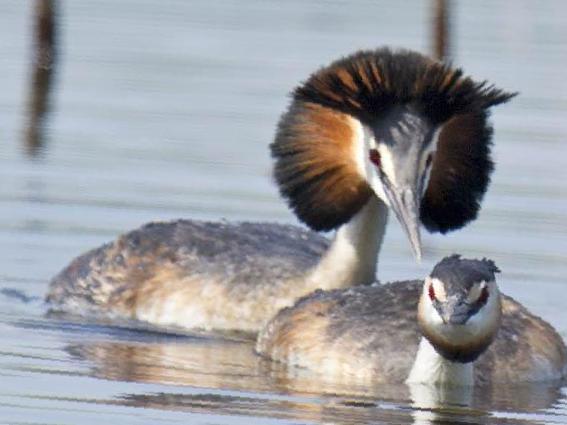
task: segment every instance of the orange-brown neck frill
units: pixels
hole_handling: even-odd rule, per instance
[[[352,118],[345,114],[317,104],[305,102],[295,102],[281,119],[275,141],[271,146],[272,155],[276,158],[274,175],[282,194],[289,202],[291,208],[302,221],[315,230],[330,230],[346,222],[361,209],[371,195],[371,189],[359,173],[355,160],[357,137],[356,123]]]

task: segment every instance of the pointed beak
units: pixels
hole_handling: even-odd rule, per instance
[[[451,297],[445,303],[440,303],[439,308],[439,312],[442,319],[445,324],[459,325],[463,325],[467,322],[471,315],[471,306],[458,297]]]
[[[409,239],[413,253],[417,261],[420,262],[422,255],[422,249],[419,224],[419,210],[418,199],[414,190],[408,187],[399,189],[386,184],[385,191],[391,206],[397,218]]]

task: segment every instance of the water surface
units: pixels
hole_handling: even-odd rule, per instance
[[[250,340],[231,341],[203,336],[181,336],[45,317],[42,301],[49,279],[75,256],[147,221],[177,218],[271,220],[296,223],[271,182],[268,149],[278,117],[288,103],[288,91],[317,67],[353,50],[386,44],[429,51],[429,11],[427,2],[180,1],[76,1],[60,5],[60,53],[44,148],[34,159],[25,155],[23,137],[31,55],[31,2],[7,1],[0,3],[0,253],[0,412],[0,422],[13,424],[188,423],[227,424],[364,423],[567,423],[566,388],[552,385],[491,388],[471,393],[434,394],[402,386],[366,387],[328,382],[301,372],[289,373],[253,355]],[[559,0],[546,2],[508,1],[456,2],[454,19],[454,61],[475,77],[522,94],[508,105],[494,109],[496,173],[478,221],[451,236],[426,235],[424,263],[416,265],[398,223],[390,223],[379,266],[380,280],[422,277],[441,256],[454,252],[493,258],[503,271],[500,281],[503,290],[552,323],[564,338],[567,334],[565,279],[567,272],[567,166],[567,82],[567,4]]]

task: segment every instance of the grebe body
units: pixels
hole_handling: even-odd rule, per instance
[[[305,230],[266,224],[219,224],[182,221],[145,226],[78,258],[52,280],[47,299],[53,309],[109,315],[145,320],[153,323],[212,329],[258,330],[280,308],[291,305],[296,299],[318,288],[329,289],[372,283],[376,277],[376,265],[390,209],[408,236],[416,258],[421,256],[420,223],[429,231],[443,233],[461,228],[476,217],[493,168],[490,152],[492,129],[488,121],[488,108],[509,100],[513,95],[463,76],[462,72],[413,52],[384,49],[359,52],[320,69],[294,91],[291,104],[281,118],[271,150],[275,162],[274,176],[283,197],[300,220],[314,231],[337,230],[331,243]]]
[[[491,261],[465,260],[453,255],[439,263],[427,279],[328,291],[317,291],[299,300],[294,306],[280,311],[259,334],[256,349],[261,355],[291,367],[306,368],[331,380],[362,382],[366,384],[399,382],[459,385],[547,381],[563,379],[567,362],[567,352],[563,340],[552,327],[511,298],[500,294],[494,280],[495,269]]]
[[[367,285],[374,280],[377,254],[381,240],[377,227],[385,227],[378,218],[387,208],[375,197],[370,200],[348,224],[339,229],[332,242],[317,233],[294,226],[271,223],[233,223],[186,220],[148,224],[77,258],[52,280],[47,300],[53,309],[77,314],[142,320],[157,325],[192,328],[257,332],[265,322],[282,308],[291,305],[299,298],[319,288],[349,287],[355,282]]]

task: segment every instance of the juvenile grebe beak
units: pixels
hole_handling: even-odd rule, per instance
[[[466,302],[465,296],[450,296],[446,302],[440,303],[436,306],[444,323],[454,325],[464,325],[474,312],[473,306]]]

